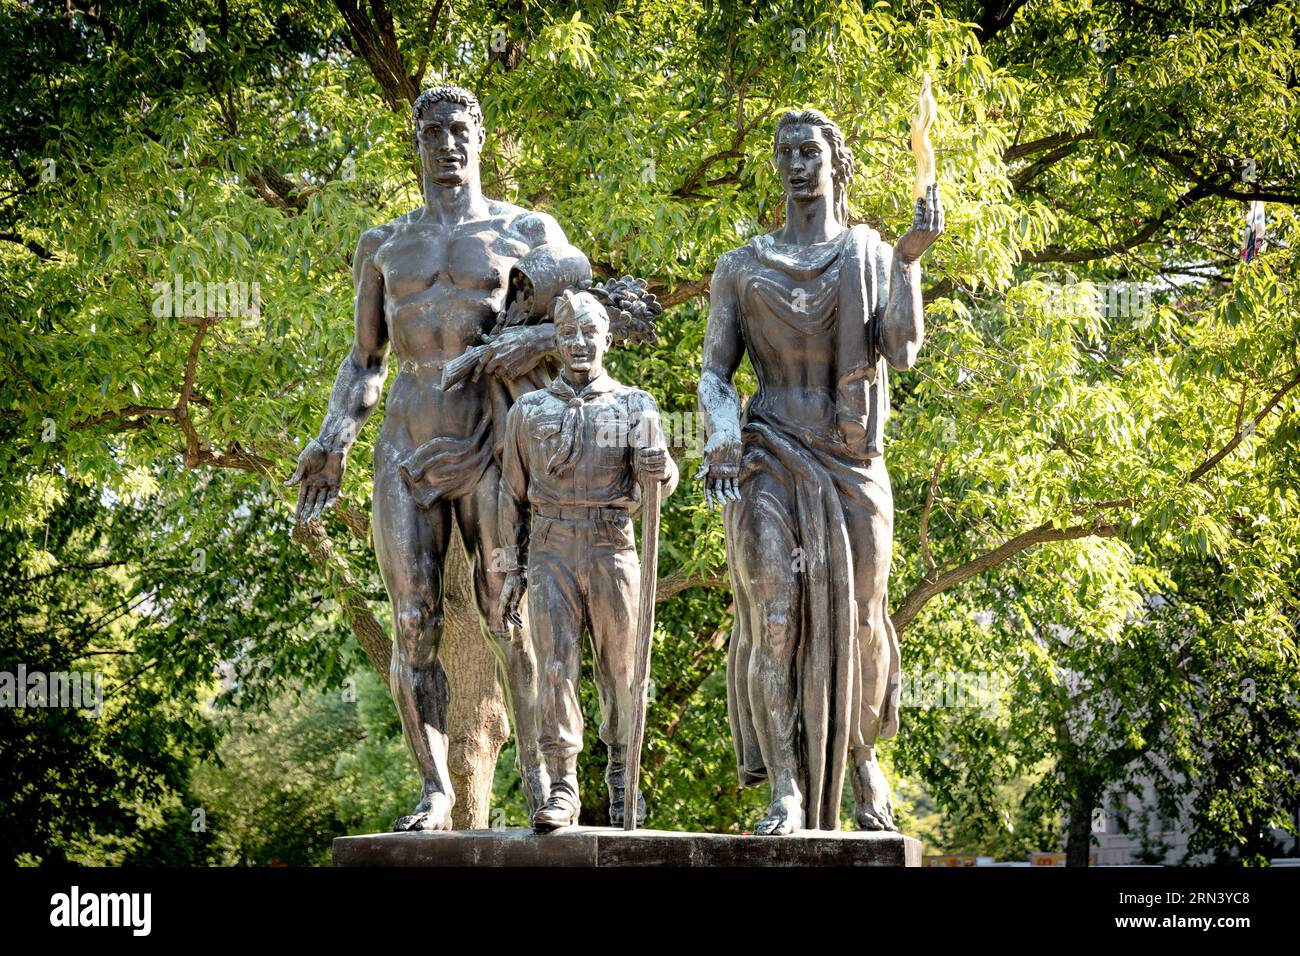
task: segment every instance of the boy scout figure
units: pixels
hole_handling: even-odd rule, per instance
[[[531,816],[534,829],[541,833],[577,823],[580,805],[577,784],[577,759],[584,739],[578,688],[584,630],[590,632],[602,723],[599,736],[608,748],[607,781],[612,824],[623,825],[626,744],[638,699],[634,688],[635,634],[639,599],[639,567],[630,514],[639,505],[641,480],[661,480],[665,497],[674,491],[679,477],[659,428],[656,402],[647,393],[617,383],[603,369],[602,360],[612,342],[605,308],[588,292],[564,292],[554,309],[557,348],[564,370],[548,387],[523,395],[508,412],[499,501],[500,534],[504,552],[514,560],[501,594],[502,612],[518,625],[520,600],[527,588],[529,623],[538,666],[539,749],[551,781],[548,800]],[[645,803],[638,799],[638,823],[645,817]]]

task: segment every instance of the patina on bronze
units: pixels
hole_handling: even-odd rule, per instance
[[[898,730],[899,654],[886,600],[893,531],[892,493],[881,447],[888,408],[887,368],[908,369],[915,363],[924,335],[919,258],[943,230],[943,213],[936,185],[930,184],[916,202],[912,226],[892,248],[867,226],[848,227],[847,191],[854,165],[838,126],[817,110],[782,115],[776,126],[774,160],[786,194],[784,226],[722,256],[714,272],[698,400],[708,437],[703,468],[706,500],[723,504],[729,566],[735,598],[735,619],[728,660],[729,712],[742,785],[771,784],[771,807],[754,832],[784,835],[802,829],[837,830],[844,772],[851,773],[859,829],[895,830],[889,785],[876,758],[876,742]],[[732,376],[748,353],[759,387],[742,414]]]
[[[351,353],[340,366],[320,435],[308,444],[289,483],[301,485],[296,519],[313,521],[337,499],[349,449],[381,398],[390,347],[400,360],[374,453],[373,540],[395,623],[390,687],[424,785],[414,812],[396,821],[396,830],[450,829],[454,794],[447,768],[447,680],[437,659],[444,623],[442,575],[454,520],[469,553],[476,602],[485,635],[498,656],[530,811],[546,800],[551,786],[537,748],[536,671],[531,645],[521,623],[503,618],[499,599],[507,577],[498,534],[499,451],[511,397],[547,384],[556,346],[553,324],[542,320],[548,304],[531,285],[531,277],[544,277],[551,291],[590,281],[590,267],[551,216],[485,197],[480,188],[479,157],[486,133],[476,97],[462,88],[445,86],[424,91],[414,102],[415,133],[422,170],[423,206],[362,235],[354,256],[355,337]],[[444,388],[444,367],[474,349],[473,375]],[[499,322],[509,294],[528,301],[527,321]],[[634,295],[642,320],[657,307],[652,296]]]
[[[667,495],[675,488],[679,476],[659,429],[657,405],[648,393],[618,383],[603,369],[603,358],[612,340],[607,312],[590,292],[564,293],[553,309],[562,373],[548,387],[522,396],[509,412],[500,493],[501,538],[514,562],[501,597],[501,617],[518,625],[520,601],[527,590],[529,623],[539,665],[539,743],[551,783],[547,800],[530,818],[535,831],[548,832],[577,824],[580,806],[576,763],[583,744],[583,721],[578,688],[584,634],[590,635],[601,716],[600,737],[609,751],[606,773],[611,823],[623,824],[628,747],[638,705],[635,631],[640,599],[653,600],[653,594],[641,595],[631,513],[641,504],[641,483],[655,483]],[[643,820],[646,802],[638,799],[636,817]]]

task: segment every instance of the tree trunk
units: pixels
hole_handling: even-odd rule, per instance
[[[1067,822],[1066,863],[1068,867],[1089,867],[1092,831],[1092,815],[1097,795],[1088,792],[1078,794],[1070,803]]]
[[[498,684],[496,658],[485,640],[473,599],[468,564],[458,530],[454,530],[444,569],[445,601],[445,626],[439,658],[450,682],[450,702],[448,718],[449,768],[456,797],[452,820],[455,829],[483,829],[488,827],[494,774],[498,755],[510,732],[502,693]]]

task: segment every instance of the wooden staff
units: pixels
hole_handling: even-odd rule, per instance
[[[640,767],[648,704],[651,656],[654,630],[661,496],[661,481],[657,478],[642,480],[642,556],[636,643],[636,665],[634,678],[635,707],[627,747],[624,804],[624,831],[636,830]],[[647,447],[657,433],[657,417],[647,410],[641,436]]]

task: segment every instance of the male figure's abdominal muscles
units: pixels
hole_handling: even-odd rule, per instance
[[[439,436],[457,438],[472,435],[486,412],[485,381],[465,381],[449,391],[442,390],[442,361],[431,363],[410,368],[403,362],[389,391],[385,407],[385,424],[391,422],[417,444]]]

